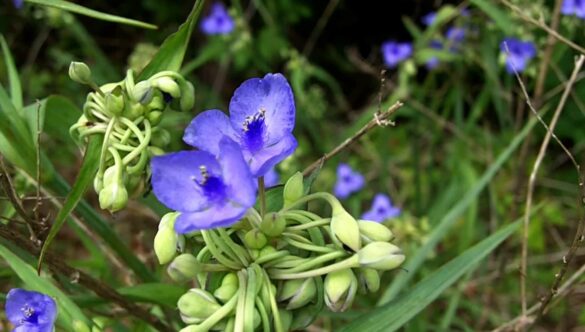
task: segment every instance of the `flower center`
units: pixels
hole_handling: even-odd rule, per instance
[[[31,323],[36,323],[37,321],[37,316],[38,316],[33,307],[27,304],[21,308],[21,310],[25,318],[23,319],[22,323],[28,322]]]
[[[376,210],[378,214],[384,214],[386,213],[386,209],[383,207],[378,207],[377,210]]]
[[[225,200],[226,196],[226,187],[221,178],[210,174],[205,166],[201,165],[199,168],[201,175],[201,180],[195,180],[198,185],[203,189],[204,194],[210,202],[218,203]]]
[[[257,113],[252,116],[248,116],[245,120],[242,125],[243,134],[243,138],[245,145],[252,153],[256,152],[260,150],[264,147],[264,136],[266,127],[265,124],[265,118],[266,110],[262,107]]]

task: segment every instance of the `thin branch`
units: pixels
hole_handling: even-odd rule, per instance
[[[62,255],[56,254],[52,252],[47,252],[45,259],[45,263],[51,271],[62,275],[68,278],[73,278],[76,282],[90,290],[103,299],[116,303],[125,310],[128,314],[136,317],[150,324],[158,330],[170,332],[174,330],[160,321],[160,319],[153,315],[143,308],[128,300],[114,289],[105,283],[80,270],[73,268],[64,262]],[[21,248],[27,251],[34,256],[39,256],[40,248],[28,241],[19,234],[6,226],[0,224],[0,236],[12,242]]]
[[[340,0],[330,0],[322,15],[316,25],[308,39],[304,47],[303,52],[304,57],[308,57],[312,51],[315,44],[323,30],[327,24],[331,16],[339,4]]]
[[[387,124],[393,125],[393,123],[388,121],[387,119],[396,112],[399,108],[403,106],[403,102],[397,101],[385,111],[381,113],[375,113],[374,118],[371,120],[352,136],[347,139],[332,150],[303,170],[303,175],[307,176],[322,165],[326,161],[330,159],[355,142],[375,127],[389,125]]]

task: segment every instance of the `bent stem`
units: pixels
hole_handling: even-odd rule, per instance
[[[340,262],[317,269],[299,273],[284,273],[280,271],[275,271],[272,273],[270,273],[272,279],[302,279],[319,276],[333,272],[346,269],[355,268],[360,266],[359,261],[359,257],[356,253],[354,255]]]

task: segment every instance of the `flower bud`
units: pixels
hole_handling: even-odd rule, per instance
[[[169,94],[174,98],[179,98],[181,95],[181,90],[178,85],[174,80],[167,76],[163,76],[156,79],[152,81],[152,86],[156,88],[159,88],[160,90]]]
[[[159,147],[155,146],[149,146],[148,149],[149,156],[152,157],[159,156],[165,154],[165,151]]]
[[[149,104],[153,96],[153,91],[151,83],[148,81],[139,81],[134,87],[130,93],[133,100],[138,102],[144,105]]]
[[[155,126],[159,124],[162,119],[162,114],[164,114],[160,111],[154,110],[147,113],[146,117],[152,126]]]
[[[354,299],[358,286],[358,281],[351,269],[345,269],[327,274],[324,281],[325,301],[326,305],[334,312],[340,312],[344,311],[350,307]]]
[[[382,242],[388,242],[392,240],[394,236],[390,229],[383,224],[372,221],[362,220],[358,220],[358,224],[360,232],[361,237],[366,243],[379,241]]]
[[[177,306],[181,314],[181,317],[184,322],[188,324],[196,324],[201,322],[221,308],[212,294],[201,289],[193,288],[183,295],[181,297],[178,301]]]
[[[360,250],[361,246],[360,231],[357,221],[337,202],[337,204],[332,206],[332,214],[330,226],[331,232],[335,239],[356,252]]]
[[[128,191],[131,198],[135,198],[143,194],[146,185],[145,183],[147,176],[143,172],[127,175],[125,181],[125,185]]]
[[[264,217],[260,225],[260,230],[268,236],[272,237],[276,237],[280,235],[285,230],[286,226],[286,219],[282,216],[275,212],[268,212]]]
[[[168,267],[167,272],[173,281],[181,283],[185,282],[195,277],[199,273],[201,269],[201,265],[195,256],[185,253],[174,258],[174,259]]]
[[[237,292],[239,288],[239,284],[237,275],[233,272],[225,275],[223,279],[220,287],[215,290],[214,295],[220,302],[225,303],[229,301]]]
[[[191,110],[193,108],[195,101],[195,93],[194,86],[189,82],[187,80],[185,85],[181,87],[182,91],[181,90],[180,107],[180,111],[184,111],[183,112]]]
[[[95,192],[98,193],[103,189],[103,176],[101,176],[98,174],[96,174],[93,184]]]
[[[282,328],[283,331],[290,331],[291,324],[293,319],[293,316],[291,312],[287,310],[280,308],[278,309]]]
[[[364,247],[358,252],[359,262],[362,267],[372,268],[378,270],[382,270],[382,271],[394,269],[401,265],[404,261],[405,257],[400,248],[388,242],[372,242]]]
[[[302,197],[304,193],[303,176],[301,172],[297,172],[288,179],[284,187],[283,193],[284,207],[290,206],[293,203]]]
[[[170,262],[175,256],[177,252],[177,248],[181,245],[181,238],[184,242],[184,237],[176,233],[174,229],[174,223],[179,214],[178,212],[171,212],[163,216],[159,225],[157,233],[154,239],[154,250],[158,260],[161,265]]]
[[[267,239],[266,237],[260,230],[256,229],[252,229],[245,234],[244,239],[244,244],[249,248],[256,249],[260,249],[264,247],[267,243]]]
[[[159,127],[153,129],[151,139],[151,145],[153,145],[157,147],[163,147],[167,146],[170,142],[171,141],[171,137],[170,133],[166,130]],[[153,113],[155,113],[155,112],[150,112],[149,115]],[[157,111],[156,112],[157,113],[161,114],[163,114]]]
[[[70,78],[74,81],[83,84],[88,84],[86,85],[92,84],[91,71],[89,67],[85,63],[81,62],[71,62],[69,68],[68,73]]]
[[[112,92],[106,94],[105,99],[105,108],[107,113],[111,115],[117,115],[122,113],[124,109],[124,98],[121,91],[121,86],[117,86]]]
[[[148,102],[147,108],[150,110],[157,110],[161,111],[165,109],[166,107],[166,103],[164,99],[163,95],[160,91],[156,90],[154,92],[153,90],[153,95],[152,99],[149,104]]]
[[[303,330],[316,320],[319,311],[313,305],[308,307],[304,307],[298,310],[295,310],[293,314],[293,319],[289,330],[292,331]]]
[[[359,277],[359,281],[361,288],[367,292],[373,293],[378,291],[380,286],[380,275],[378,271],[374,269],[368,268],[360,269]]]
[[[125,208],[128,202],[128,193],[124,185],[120,181],[112,184],[104,186],[104,187],[99,193],[99,203],[101,209],[108,210],[113,213]]]
[[[284,282],[278,299],[280,301],[288,301],[286,308],[288,310],[292,310],[300,308],[307,304],[315,297],[316,293],[316,284],[314,278],[309,278],[305,279],[298,279],[288,280]]]

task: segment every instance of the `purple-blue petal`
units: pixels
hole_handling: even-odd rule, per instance
[[[242,154],[240,147],[237,143],[226,137],[224,137],[220,143],[220,148],[221,152],[218,156],[218,160],[221,166],[222,172],[222,178],[224,183],[228,189],[228,196],[229,200],[242,206],[246,209],[254,205],[256,198],[256,183],[247,164]]]
[[[297,146],[297,142],[294,136],[289,132],[274,144],[267,146],[253,154],[249,151],[243,150],[244,157],[249,166],[253,176],[256,177],[264,176],[270,169],[293,153]]]
[[[208,172],[216,176],[221,175],[221,170],[214,156],[208,152],[202,151],[183,151],[154,157],[151,162],[153,191],[158,200],[171,209],[183,212],[191,212],[200,210],[208,206],[209,203],[201,187],[197,183],[202,181],[202,174],[199,166],[204,166]]]
[[[360,173],[356,172],[348,165],[344,163],[339,163],[337,170],[337,179],[334,188],[334,193],[338,198],[343,199],[347,198],[353,193],[358,191],[362,189],[365,183],[365,178]]]
[[[209,15],[203,18],[201,22],[201,31],[208,35],[228,34],[234,29],[235,25],[233,19],[229,14],[223,4],[219,3],[214,3],[211,10]]]
[[[268,144],[272,144],[279,140],[282,136],[292,132],[295,124],[295,105],[294,98],[291,87],[286,79],[282,74],[277,73],[275,74],[268,74],[261,78],[256,78],[248,79],[239,86],[234,93],[229,105],[230,119],[234,128],[240,134],[244,129],[244,124],[250,118],[258,115],[261,110],[265,112],[264,119],[266,134],[265,140]]]
[[[54,300],[50,296],[37,292],[16,288],[9,291],[7,295],[5,308],[6,312],[6,317],[17,327],[24,325],[29,329],[26,331],[50,331],[52,328],[57,315],[57,306]],[[25,329],[20,329],[24,331]]]
[[[211,154],[218,155],[220,151],[219,144],[222,138],[226,136],[237,142],[239,139],[226,114],[219,110],[209,110],[201,113],[194,118],[186,129],[183,138],[184,142],[192,146],[211,153]]]
[[[264,175],[264,183],[266,188],[272,187],[278,185],[280,180],[279,175],[274,166]]]
[[[249,207],[243,206],[235,202],[227,202],[222,205],[214,205],[209,208],[199,212],[181,213],[177,218],[175,222],[175,231],[180,234],[188,233],[199,230],[210,229],[220,227],[226,227],[231,225],[241,219],[245,214]]]
[[[384,61],[387,67],[392,68],[396,67],[398,63],[403,61],[412,55],[413,49],[411,43],[399,43],[395,41],[387,41],[382,44],[381,49]]]
[[[15,8],[20,9],[23,7],[24,1],[25,0],[14,0],[12,1]]]
[[[430,12],[422,17],[422,20],[421,20],[425,26],[429,26],[432,25],[436,18],[437,14],[437,13],[433,11],[434,12]]]

